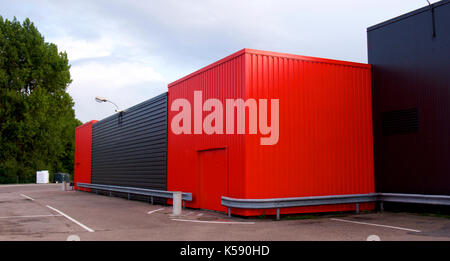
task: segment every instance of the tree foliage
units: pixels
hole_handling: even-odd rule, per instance
[[[72,99],[66,90],[71,82],[69,61],[65,52],[59,52],[55,44],[45,42],[43,37],[31,21],[27,18],[21,23],[15,18],[11,21],[0,17],[0,178],[0,183],[34,182],[36,170],[47,170],[73,173],[74,143],[74,128],[82,123],[75,118]]]

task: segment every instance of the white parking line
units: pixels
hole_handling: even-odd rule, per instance
[[[29,218],[46,217],[57,217],[62,215],[56,215],[50,214],[52,215],[35,215],[19,216],[8,216],[0,217],[0,219],[19,218]]]
[[[166,208],[162,208],[154,210],[148,212],[147,214],[151,214],[158,211],[165,209]]]
[[[65,217],[71,221],[75,223],[89,232],[95,232],[94,230],[90,228],[79,222],[71,217],[60,211],[48,205],[47,206],[47,207],[55,211],[61,215]]]
[[[22,194],[19,194],[22,196],[30,200],[34,201],[34,199],[26,195]]]
[[[172,219],[170,220],[177,221],[188,222],[205,223],[223,224],[255,224],[255,222],[244,222],[222,221],[207,221],[195,220],[177,219]]]
[[[420,232],[422,231],[418,230],[406,228],[392,226],[379,224],[370,223],[355,221],[340,219],[331,218],[331,220],[343,222],[353,223],[358,224],[374,226],[383,227],[388,228],[401,230],[415,232]]]

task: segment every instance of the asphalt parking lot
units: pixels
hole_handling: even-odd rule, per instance
[[[143,202],[76,191],[61,191],[61,184],[32,184],[28,185],[0,185],[0,241],[21,240],[54,240],[58,241],[73,240],[178,240],[184,241],[197,240],[223,240],[240,241],[289,240],[364,241],[368,239],[378,239],[385,241],[450,240],[450,219],[445,217],[426,216],[408,213],[377,212],[357,214],[341,214],[277,221],[270,219],[232,217],[228,218],[226,214],[202,210],[185,209],[180,217],[171,216],[171,206],[153,205]]]

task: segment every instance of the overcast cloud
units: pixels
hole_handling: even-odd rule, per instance
[[[259,49],[367,63],[366,28],[391,18],[427,5],[426,0],[332,0],[312,1],[252,0],[195,1],[183,0],[140,1],[120,0],[98,1],[42,1],[22,0],[18,1],[0,0],[0,15],[11,20],[15,15],[20,21],[29,16],[48,42],[57,43],[59,50],[68,52],[73,82],[68,90],[75,102],[76,117],[84,122],[95,119],[99,120],[114,113],[113,105],[95,103],[94,96],[101,96],[111,99],[123,109],[167,91],[167,84],[206,65],[243,48]]]

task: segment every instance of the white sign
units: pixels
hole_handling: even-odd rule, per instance
[[[44,170],[42,171],[37,171],[36,174],[36,183],[39,184],[44,184],[49,183],[49,174],[48,170]]]

